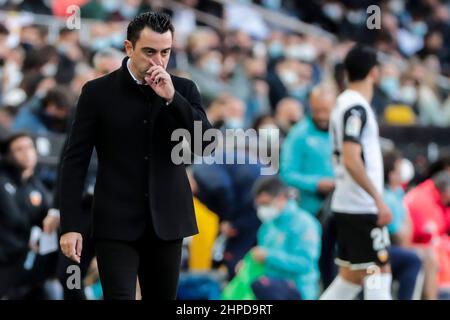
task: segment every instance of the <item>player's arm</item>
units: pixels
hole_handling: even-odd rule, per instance
[[[355,142],[349,141],[344,141],[343,146],[343,163],[346,169],[352,177],[355,182],[363,189],[377,202],[383,201],[382,200],[381,196],[367,175],[365,169],[364,163],[361,156],[362,150],[361,145]]]
[[[389,223],[391,219],[390,209],[385,205],[381,195],[377,190],[371,181],[366,172],[362,154],[361,137],[366,125],[367,115],[363,106],[354,106],[345,112],[343,120],[343,126],[344,130],[343,135],[342,160],[344,166],[355,182],[373,198],[379,211],[379,224],[384,225]]]

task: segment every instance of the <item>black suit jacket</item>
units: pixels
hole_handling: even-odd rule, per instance
[[[176,166],[171,159],[172,148],[180,142],[170,140],[174,129],[185,128],[194,137],[194,121],[201,121],[203,132],[211,127],[202,108],[200,96],[196,85],[190,80],[171,75],[176,92],[172,103],[168,106],[149,86],[140,85],[135,82],[128,71],[125,57],[121,68],[105,76],[88,82],[82,89],[61,167],[60,192],[61,232],[80,232],[86,215],[83,215],[81,205],[85,177],[94,146],[98,156],[98,169],[92,211],[93,233],[94,238],[130,241],[137,239],[145,230],[147,223],[152,223],[156,233],[162,240],[175,240],[198,233],[193,205],[192,194],[183,163]]]

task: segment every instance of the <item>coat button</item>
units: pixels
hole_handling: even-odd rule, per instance
[[[149,158],[148,156],[145,156],[144,159],[145,160],[147,161]]]
[[[143,120],[143,122],[144,124],[148,124],[148,120]]]

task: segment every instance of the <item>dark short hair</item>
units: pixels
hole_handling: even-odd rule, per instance
[[[364,80],[367,76],[372,68],[378,65],[378,59],[376,51],[370,47],[360,45],[356,45],[349,51],[344,60],[344,65],[350,82]]]
[[[43,105],[45,109],[50,103],[51,103],[55,105],[58,109],[69,109],[71,106],[71,100],[69,96],[70,94],[66,88],[60,87],[57,86],[49,90],[43,100]]]
[[[159,11],[150,11],[141,14],[135,17],[129,24],[127,28],[127,39],[132,43],[133,48],[140,36],[141,31],[146,27],[148,27],[152,30],[158,33],[162,34],[170,30],[173,36],[174,32],[174,27],[172,23],[169,15],[163,12]]]
[[[11,144],[18,139],[25,137],[27,137],[31,139],[33,139],[31,135],[28,133],[24,131],[19,131],[21,132],[15,132],[8,135],[5,139],[0,142],[0,152],[3,157],[9,153]]]
[[[283,193],[287,194],[287,187],[278,176],[270,176],[268,177],[262,177],[258,179],[255,183],[253,187],[253,192],[255,196],[255,197],[260,195],[263,193],[268,193],[270,196],[275,197]]]
[[[398,160],[402,159],[402,155],[401,154],[398,150],[394,149],[395,150],[388,151],[383,154],[383,158],[384,176],[384,182],[387,183],[389,182],[389,174],[393,171],[395,170],[395,165]]]

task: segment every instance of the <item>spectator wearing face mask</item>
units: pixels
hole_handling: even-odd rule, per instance
[[[252,127],[255,131],[258,136],[259,145],[267,143],[267,147],[269,150],[272,146],[272,143],[277,143],[280,147],[283,142],[285,137],[282,136],[281,131],[274,117],[270,115],[266,114],[267,115],[261,115],[254,120]],[[256,156],[258,155],[258,145],[252,145],[251,142],[248,146],[249,151]]]
[[[383,115],[385,109],[396,97],[400,88],[400,72],[398,68],[395,64],[391,63],[386,63],[381,66],[381,73],[380,80],[378,84],[374,89],[374,93],[372,101],[372,104],[378,118],[381,119]]]
[[[243,101],[236,97],[228,94],[221,94],[211,103],[207,111],[208,117],[215,128],[219,128],[223,130],[230,129],[242,129],[246,127],[245,118],[246,106]]]
[[[393,279],[398,281],[399,285],[397,295],[398,300],[412,300],[418,275],[422,267],[422,263],[416,251],[410,246],[411,228],[411,222],[403,202],[405,193],[401,185],[405,179],[402,175],[402,168],[405,162],[401,155],[398,151],[394,150],[393,151],[385,152],[383,156],[385,186],[383,194],[383,199],[391,210],[393,218],[388,227],[392,245],[388,250],[392,269]],[[430,278],[428,274],[431,271],[426,268],[427,278]],[[409,181],[413,177],[407,177]],[[425,267],[428,263],[424,263]]]
[[[71,103],[68,91],[61,87],[56,87],[49,90],[46,95],[42,100],[38,97],[35,97],[22,107],[17,116],[12,126],[13,131],[24,130],[34,135],[52,133],[66,133],[68,126],[68,121],[71,110]]]
[[[234,62],[230,59],[226,60],[226,56],[225,56],[218,50],[206,50],[206,51],[199,53],[195,59],[195,64],[188,67],[188,71],[192,78],[197,84],[201,93],[202,97],[206,103],[208,103],[215,99],[219,94],[224,93],[232,94],[242,100],[247,101],[251,93],[251,87],[243,67],[237,62],[239,65],[235,66],[231,71],[226,71],[226,61],[230,64]]]
[[[110,73],[119,68],[124,57],[124,54],[120,51],[116,49],[112,48],[106,48],[99,51],[94,55],[93,60],[93,64],[96,77],[100,77]]]
[[[318,284],[319,278],[318,261],[320,253],[320,237],[321,231],[319,222],[305,211],[299,208],[293,200],[289,200],[286,187],[278,177],[265,177],[257,181],[254,187],[255,200],[257,207],[257,214],[262,223],[257,236],[257,246],[250,251],[255,261],[265,265],[264,275],[269,279],[283,279],[289,281],[293,281],[303,300],[316,299],[319,292]]]
[[[251,93],[246,102],[246,124],[249,125],[253,122],[255,118],[261,115],[266,114],[271,112],[271,108],[269,98],[269,87],[266,81],[267,71],[267,66],[265,52],[263,54],[259,52],[257,57],[253,57],[245,59],[245,66],[246,74],[251,84]],[[264,51],[264,44],[260,43],[254,46],[254,51],[258,52],[259,50]]]
[[[304,115],[304,109],[302,104],[297,100],[293,98],[284,98],[277,104],[275,112],[275,119],[278,126],[281,130],[280,135],[282,138],[286,137],[289,132],[294,125],[303,119]]]
[[[306,105],[312,85],[313,69],[311,64],[303,62],[296,57],[291,57],[289,58],[284,58],[278,61],[268,74],[268,81],[270,88],[270,99],[273,106],[276,106],[280,100],[288,96],[296,99],[305,105]],[[305,110],[305,114],[309,112],[309,110]]]

